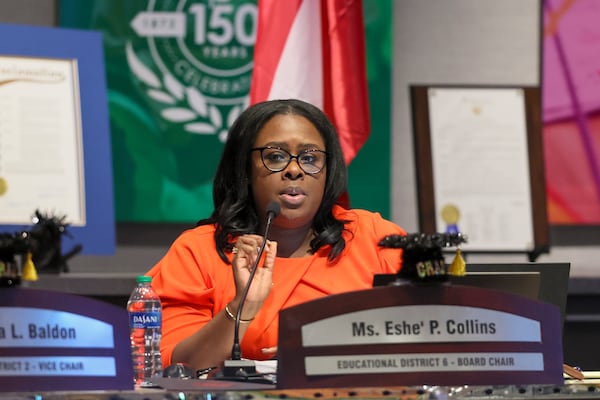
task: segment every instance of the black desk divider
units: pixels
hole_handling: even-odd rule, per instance
[[[50,291],[15,287],[0,289],[0,392],[99,390],[133,390],[133,376],[128,324],[128,316],[126,310],[101,301],[76,295]]]
[[[280,389],[299,388],[351,387],[359,382],[362,387],[385,386],[437,385],[441,386],[478,385],[563,384],[562,344],[559,309],[553,305],[492,289],[438,283],[434,284],[410,284],[382,287],[330,296],[285,309],[280,312],[277,383]]]

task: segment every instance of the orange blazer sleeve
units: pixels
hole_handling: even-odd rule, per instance
[[[171,362],[171,356],[175,345],[201,328],[212,318],[216,310],[220,311],[230,299],[234,297],[235,291],[231,266],[223,262],[216,253],[213,236],[214,228],[210,226],[202,226],[191,230],[187,231],[177,238],[165,255],[148,273],[153,279],[152,284],[160,297],[163,309],[163,316],[161,350],[163,364],[168,366]]]

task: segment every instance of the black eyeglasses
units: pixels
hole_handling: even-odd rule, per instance
[[[290,163],[292,159],[296,159],[297,163],[304,172],[308,174],[315,174],[321,171],[324,167],[326,163],[326,152],[322,150],[314,149],[305,150],[295,155],[279,147],[267,146],[265,147],[254,148],[250,151],[260,151],[263,164],[267,169],[273,172],[279,172],[285,169]]]

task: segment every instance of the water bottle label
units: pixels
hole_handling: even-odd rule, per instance
[[[161,328],[161,312],[132,312],[129,314],[130,322],[130,326],[133,328]]]

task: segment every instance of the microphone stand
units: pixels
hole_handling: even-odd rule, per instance
[[[253,380],[252,376],[257,376],[255,362],[252,360],[242,360],[242,356],[239,335],[240,324],[243,307],[250,287],[266,245],[267,237],[272,221],[280,212],[280,205],[276,202],[272,202],[268,204],[266,211],[267,219],[262,243],[259,249],[257,258],[252,268],[247,282],[241,295],[240,303],[235,318],[234,337],[231,358],[230,360],[225,360],[223,366],[223,377],[219,379],[227,380],[246,381]]]

